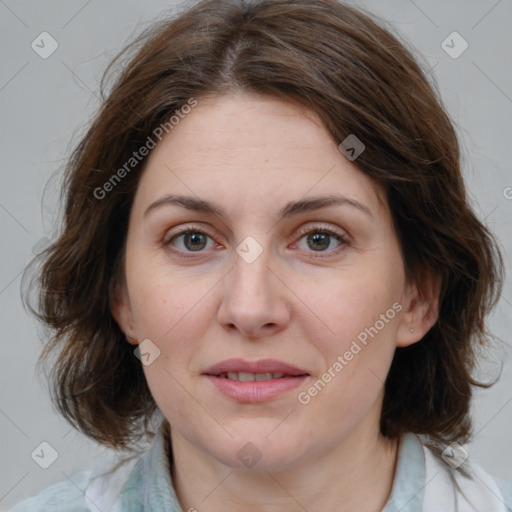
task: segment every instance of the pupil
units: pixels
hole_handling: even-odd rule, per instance
[[[192,247],[188,247],[194,250],[198,250],[204,248],[204,240],[202,241],[203,243],[201,244],[201,237],[205,237],[202,234],[198,233],[187,233],[186,236],[185,244],[188,246],[187,242],[192,241]],[[199,248],[197,245],[195,244],[199,244]]]
[[[316,242],[322,242],[324,243],[320,246],[316,245],[316,248],[324,249],[328,247],[329,245],[329,237],[331,236],[325,233],[315,233],[315,234],[308,236],[308,242],[312,240]]]

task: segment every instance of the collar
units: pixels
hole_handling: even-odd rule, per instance
[[[382,512],[417,512],[422,510],[424,498],[424,488],[426,484],[425,456],[423,446],[419,437],[415,434],[410,432],[402,435],[399,446],[396,466],[391,493]]]
[[[512,507],[506,507],[495,481],[476,464],[471,464],[471,471],[477,475],[475,480],[463,478],[436,457],[424,444],[419,436],[413,433],[404,433],[400,439],[395,472],[391,493],[382,512],[437,512],[441,510],[467,510],[503,512],[512,511]],[[93,478],[85,495],[87,504],[91,510],[106,510],[112,512],[182,512],[172,481],[169,463],[169,450],[170,425],[164,417],[151,445],[143,456],[129,463],[106,478]],[[461,495],[451,482],[451,476],[455,477],[464,491]],[[466,497],[477,506],[470,506]],[[485,485],[478,485],[479,480]]]
[[[170,445],[170,426],[168,420],[164,418],[161,424],[151,447],[146,453],[143,458],[142,476],[144,493],[143,497],[144,511],[153,512],[161,511],[178,512],[183,512],[178,500],[171,478],[168,449]]]
[[[421,510],[424,498],[425,476],[425,457],[422,442],[416,434],[406,433],[401,436],[398,450],[397,463],[390,496],[382,512],[416,512]],[[145,511],[158,511],[183,512],[178,500],[171,478],[168,455],[169,437],[169,422],[164,418],[150,448],[144,455],[141,470],[144,491],[143,500]]]

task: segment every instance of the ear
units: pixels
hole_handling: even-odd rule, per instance
[[[135,332],[132,312],[127,288],[125,282],[121,283],[113,283],[111,287],[110,302],[110,310],[120,328],[125,334],[129,343],[133,345],[138,345],[137,337]]]
[[[421,340],[437,321],[439,312],[439,302],[441,286],[442,281],[441,276],[430,270],[423,270],[419,274],[415,283],[411,283],[407,285],[406,298],[403,305],[404,312],[401,317],[398,329],[396,346],[400,347],[405,347]]]

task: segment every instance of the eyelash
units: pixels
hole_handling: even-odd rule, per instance
[[[325,258],[336,254],[349,244],[348,240],[341,234],[325,226],[316,226],[312,227],[302,228],[298,233],[299,237],[298,242],[305,236],[312,233],[321,233],[329,235],[337,239],[341,243],[338,247],[329,251],[318,251],[319,254],[327,252],[329,256],[312,256],[312,258]],[[181,235],[193,233],[196,234],[203,234],[213,239],[209,234],[202,229],[195,226],[189,226],[182,229],[163,240],[163,246],[168,247],[173,252],[184,258],[191,258],[195,257],[194,252],[201,253],[204,251],[187,251],[191,256],[184,256],[182,251],[171,248],[172,242]]]

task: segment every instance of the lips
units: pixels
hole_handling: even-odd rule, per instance
[[[211,367],[203,373],[216,389],[229,398],[244,403],[262,402],[270,400],[297,387],[310,375],[307,371],[280,361],[268,359],[251,362],[238,359],[229,359],[221,362]]]
[[[220,377],[229,377],[229,373],[236,380],[240,380],[245,381],[249,380],[247,374],[259,375],[261,376],[271,374],[273,378],[291,377],[298,376],[309,375],[309,373],[305,370],[277,360],[267,359],[252,362],[239,359],[229,359],[216,364],[206,370],[203,374]],[[235,373],[243,377],[241,378],[235,378]]]

